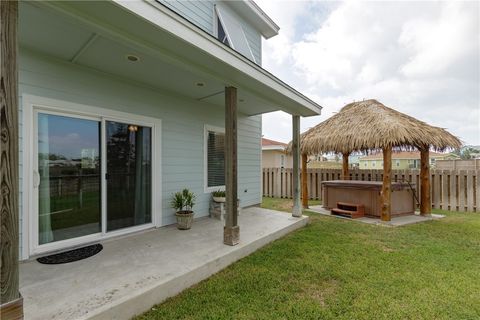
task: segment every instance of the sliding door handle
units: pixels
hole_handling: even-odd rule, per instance
[[[34,170],[33,173],[33,186],[34,188],[38,188],[40,184],[40,175],[38,171]]]

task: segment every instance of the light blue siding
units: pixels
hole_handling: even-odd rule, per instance
[[[190,1],[180,0],[156,0],[159,2],[179,14],[207,32],[213,35],[214,31],[214,6],[213,1],[205,0]]]
[[[210,194],[204,192],[204,128],[206,124],[220,127],[224,127],[224,116],[223,107],[173,96],[125,80],[112,77],[65,62],[33,53],[22,48],[19,67],[19,94],[26,94],[116,110],[161,119],[162,123],[162,168],[162,196],[163,201],[162,216],[162,225],[175,223],[174,211],[169,206],[169,199],[174,192],[186,187],[192,189],[197,195],[197,203],[194,209],[197,217],[208,216]],[[242,207],[261,203],[260,179],[261,161],[261,116],[250,117],[239,115],[238,131],[239,195]],[[21,137],[21,151],[32,155],[32,150],[24,150]],[[25,213],[22,211],[20,215],[21,222]],[[22,191],[20,197],[24,196]]]

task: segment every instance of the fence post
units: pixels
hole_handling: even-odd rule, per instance
[[[442,173],[442,194],[441,209],[444,210],[449,210],[449,193],[450,187],[449,189],[450,177],[450,170],[443,170]]]
[[[473,182],[474,178],[474,172],[476,172],[472,170],[468,170],[467,173],[467,187],[466,191],[467,199],[467,209],[470,213],[474,211],[474,186]]]
[[[475,173],[476,173],[475,178],[475,210],[476,212],[480,212],[480,179],[479,175],[480,171],[476,170]]]
[[[461,170],[459,171],[458,190],[458,205],[459,209],[458,211],[462,212],[466,211],[466,207],[465,209],[466,204],[465,200],[466,194],[465,186],[466,182],[465,176],[466,172],[465,170]]]

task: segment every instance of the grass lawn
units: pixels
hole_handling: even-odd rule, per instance
[[[448,216],[441,220],[395,228],[376,226],[305,212],[311,217],[311,224],[261,249],[206,280],[159,305],[136,319],[480,319],[480,213],[444,213]],[[290,200],[265,198],[262,206],[279,210],[290,210]]]

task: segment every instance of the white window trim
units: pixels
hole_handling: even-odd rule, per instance
[[[225,129],[221,127],[205,124],[204,127],[204,193],[210,193],[219,190],[225,190],[225,185],[221,186],[208,187],[208,132],[211,131],[225,134]]]
[[[21,259],[25,260],[35,255],[51,252],[106,239],[136,232],[150,228],[162,226],[162,196],[154,195],[162,195],[161,148],[161,119],[136,115],[119,111],[37,96],[25,94],[22,96],[23,118],[23,168],[22,172],[23,176],[22,225],[22,250]],[[92,118],[99,119],[103,122],[107,120],[114,120],[126,122],[132,122],[152,127],[152,223],[136,226],[106,233],[102,232],[71,239],[63,240],[41,245],[38,244],[38,225],[36,201],[38,196],[33,187],[35,163],[33,157],[35,156],[34,141],[37,126],[35,122],[35,115],[38,110],[53,114],[59,114],[81,118]],[[103,213],[102,215],[102,231],[105,227]],[[106,205],[102,202],[102,209]],[[104,182],[101,187],[104,188]]]

